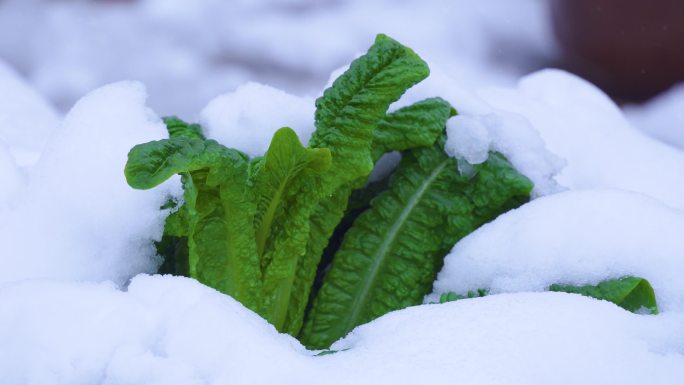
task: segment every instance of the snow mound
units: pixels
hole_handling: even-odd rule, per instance
[[[684,213],[643,195],[615,190],[587,190],[566,192],[537,199],[517,209],[504,214],[457,243],[445,260],[445,264],[434,285],[435,294],[450,291],[461,293],[480,288],[489,288],[493,293],[516,291],[541,291],[556,283],[580,285],[597,283],[603,280],[628,275],[635,275],[648,279],[654,288],[661,311],[675,310],[684,311],[684,282],[681,278],[684,273],[684,238],[681,233],[684,228]]]
[[[684,153],[647,136],[631,126],[614,103],[596,87],[576,76],[560,70],[543,70],[522,78],[516,89],[494,88],[479,90],[478,95],[495,108],[510,114],[516,114],[530,123],[539,133],[550,151],[566,160],[567,165],[557,177],[558,182],[571,189],[594,188],[615,188],[642,193],[661,200],[665,203],[674,207],[684,208]]]
[[[314,115],[315,107],[313,99],[294,96],[272,87],[250,82],[238,87],[234,92],[221,95],[214,99],[202,110],[200,120],[209,138],[214,139],[228,147],[240,150],[251,156],[263,155],[267,150],[273,135],[277,129],[286,126],[296,131],[301,141],[306,145],[314,129]]]
[[[391,313],[356,329],[345,339],[335,344],[334,349],[350,349],[325,358],[331,372],[339,371],[339,383],[358,383],[499,384],[595,384],[608,382],[618,384],[677,384],[684,372],[682,314],[653,317],[632,314],[610,303],[595,301],[581,296],[562,293],[519,293],[498,295],[437,305],[418,306]]]
[[[267,322],[232,299],[189,279],[175,277],[141,276],[133,280],[127,292],[121,292],[108,283],[94,284],[44,282],[27,282],[0,287],[0,372],[5,383],[76,384],[206,384],[210,378],[223,383],[262,383],[260,377],[277,378],[291,370],[299,372],[296,363],[305,358],[292,347],[299,344],[291,337],[280,335]]]
[[[59,123],[59,118],[57,113],[47,101],[6,65],[0,60],[0,113],[0,142],[10,143],[8,150],[17,164],[21,166],[31,165],[36,162],[47,139]]]
[[[624,384],[677,384],[684,374],[682,314],[639,317],[608,303],[563,293],[524,293],[493,296],[438,305],[418,306],[395,312],[358,328],[334,347],[348,350],[325,356],[312,356],[294,338],[277,333],[273,327],[237,302],[189,279],[166,276],[137,276],[125,293],[106,283],[97,284],[39,281],[1,285],[0,292],[0,370],[6,383],[75,384],[264,384],[283,383],[378,384],[382,383],[567,384],[610,382]]]
[[[156,139],[165,135],[165,129],[161,120],[145,107],[146,91],[140,83],[120,82],[95,90],[80,100],[69,113],[49,141],[39,161],[28,174],[28,181],[20,198],[0,218],[0,241],[3,245],[3,251],[0,255],[0,282],[15,281],[31,278],[55,278],[81,280],[102,280],[109,279],[122,283],[137,273],[154,271],[158,263],[151,240],[161,236],[164,215],[159,208],[169,190],[164,188],[145,192],[133,190],[127,185],[123,171],[129,149],[137,144]]]

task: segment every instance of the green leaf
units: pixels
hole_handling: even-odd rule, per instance
[[[229,149],[212,140],[204,140],[191,130],[174,129],[172,125],[169,129],[172,138],[135,146],[130,152],[125,172],[128,183],[135,188],[145,189],[154,187],[176,174],[181,174],[185,191],[184,209],[188,228],[189,273],[204,283],[225,293],[229,293],[249,307],[255,308],[260,288],[260,274],[253,233],[244,230],[252,228],[256,203],[249,193],[248,179],[250,164],[246,155],[236,150]],[[249,264],[250,257],[254,259],[255,263]],[[176,127],[190,127],[179,124]]]
[[[425,62],[416,55],[413,51],[384,35],[378,35],[374,43],[366,54],[352,62],[348,70],[333,83],[316,102],[316,110],[315,117],[316,129],[309,143],[310,147],[329,148],[333,156],[333,168],[336,172],[332,177],[339,180],[338,187],[331,183],[330,194],[343,184],[367,177],[373,167],[373,161],[371,157],[371,147],[374,129],[385,114],[390,104],[399,99],[406,90],[428,76],[429,70]]]
[[[575,286],[554,284],[548,289],[551,291],[573,293],[595,298],[609,301],[629,311],[636,313],[659,314],[654,291],[649,282],[645,279],[637,277],[630,276],[617,279],[603,281],[596,285]]]
[[[270,146],[264,158],[265,162],[255,181],[255,186],[258,202],[258,207],[255,219],[257,246],[260,255],[263,255],[266,248],[266,242],[274,226],[274,219],[287,216],[286,209],[289,202],[300,197],[303,192],[311,199],[316,199],[316,191],[302,191],[303,187],[320,189],[309,176],[321,174],[329,169],[332,161],[329,149],[307,149],[303,147],[294,131],[289,128],[282,128],[275,133]],[[271,261],[263,260],[262,266],[268,265]]]
[[[183,211],[182,207],[175,207],[169,214],[166,219],[164,231],[164,234],[179,237],[188,235],[188,222],[187,213],[184,209]]]
[[[191,232],[190,225],[195,214],[194,206],[197,192],[192,182],[191,172],[181,173],[181,178],[184,189],[184,202],[180,207],[176,207],[178,202],[169,201],[170,206],[161,208],[174,208],[167,218],[165,224],[163,238],[157,245],[158,254],[164,258],[164,262],[159,271],[163,274],[171,274],[185,276],[195,276],[196,256],[190,257],[188,249],[188,237]],[[163,121],[171,138],[184,137],[205,140],[201,127],[197,124],[189,124],[176,117],[164,117]]]
[[[260,312],[280,330],[290,330],[296,327],[288,317],[288,312],[297,312],[297,306],[293,306],[291,302],[308,297],[308,292],[300,292],[301,288],[293,284],[297,277],[297,268],[304,256],[309,235],[309,218],[317,203],[323,197],[320,183],[321,175],[328,170],[332,162],[330,151],[326,149],[307,149],[303,147],[294,131],[288,128],[282,128],[274,135],[271,145],[264,157],[263,165],[254,180],[257,208],[254,220],[257,250],[260,257],[260,266],[263,272],[263,289]]]
[[[203,283],[231,296],[253,310],[258,311],[262,284],[262,277],[253,229],[253,221],[256,210],[256,204],[251,186],[247,183],[250,171],[249,162],[245,160],[241,163],[221,163],[221,167],[211,170],[204,175],[193,175],[193,180],[198,192],[196,202],[196,219],[190,241],[190,255],[196,257],[196,277]],[[220,185],[216,186],[209,182],[213,173],[222,175]]]
[[[533,185],[527,178],[516,172],[503,156],[493,153],[488,161],[475,167],[476,174],[472,179],[459,173],[455,159],[449,157],[442,151],[443,139],[433,146],[410,151],[405,154],[398,169],[391,177],[389,189],[371,201],[371,209],[363,213],[346,234],[342,245],[337,253],[305,323],[301,336],[303,343],[310,348],[325,348],[357,326],[392,311],[421,303],[423,298],[430,290],[444,256],[457,241],[497,215],[527,200]]]
[[[186,137],[190,139],[200,139],[204,140],[205,138],[202,132],[202,127],[198,124],[189,124],[174,116],[162,118],[165,124],[170,138],[181,137]]]
[[[372,156],[375,163],[385,153],[393,151],[401,151],[414,148],[430,146],[443,134],[446,121],[457,112],[447,102],[440,98],[430,98],[402,108],[383,117],[373,131]],[[325,247],[322,258],[317,271],[316,280],[313,290],[317,291],[320,287],[323,272],[327,271],[333,255],[339,248],[343,234],[348,230],[355,219],[365,210],[370,207],[370,201],[381,192],[387,189],[390,177],[386,177],[382,180],[367,183],[365,187],[357,190],[353,190],[348,200],[348,206],[341,221],[334,229],[330,240]],[[344,202],[334,206],[339,208],[344,207]],[[337,198],[346,194],[337,194]],[[333,220],[329,226],[334,226]]]
[[[332,154],[332,171],[321,176],[321,187],[324,196],[313,210],[309,220],[310,231],[306,254],[300,261],[294,283],[295,291],[301,294],[294,299],[296,303],[291,304],[295,309],[289,322],[294,330],[301,324],[310,289],[316,274],[316,268],[323,252],[335,228],[344,215],[349,197],[354,187],[360,187],[364,184],[374,165],[372,151],[373,132],[391,104],[400,98],[406,90],[428,76],[430,68],[411,50],[383,34],[378,36],[368,52],[351,63],[350,68],[333,83],[316,102],[315,122],[317,127],[308,145],[314,148],[328,148]]]
[[[128,154],[128,161],[125,167],[125,174],[128,184],[132,187],[138,189],[149,189],[155,187],[175,175],[207,168],[220,169],[219,165],[223,163],[235,163],[246,162],[247,156],[237,150],[229,149],[212,140],[204,140],[196,138],[175,137],[168,139],[160,140],[134,146]],[[218,171],[207,180],[215,185],[219,184],[222,177]]]
[[[447,120],[457,113],[448,102],[440,98],[430,98],[402,108],[384,117],[373,132],[373,158],[376,162],[384,153],[394,151],[402,151],[418,147],[430,146],[442,135]]]

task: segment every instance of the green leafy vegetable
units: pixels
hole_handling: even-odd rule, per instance
[[[606,280],[594,286],[590,285],[580,286],[561,285],[555,284],[550,286],[549,291],[573,293],[608,301],[612,302],[621,307],[629,311],[637,313],[658,314],[658,310],[654,290],[648,281],[642,278],[630,276],[617,279]]]
[[[180,175],[184,191],[182,203],[171,200],[161,209],[169,211],[162,240],[156,244],[165,261],[159,272],[188,275],[233,297],[271,322],[277,329],[299,337],[310,348],[325,348],[356,326],[396,309],[420,303],[431,287],[444,255],[458,240],[501,213],[527,201],[533,183],[517,172],[501,154],[491,153],[487,161],[465,175],[459,173],[456,161],[443,153],[445,123],[456,111],[441,98],[430,98],[388,113],[388,109],[405,91],[429,75],[428,66],[412,50],[384,35],[379,35],[367,53],[351,63],[349,69],[316,101],[315,130],[306,148],[291,128],[283,127],[275,133],[264,156],[250,159],[246,154],[205,138],[200,127],[173,117],[164,119],[170,138],[138,145],[130,151],[125,173],[129,185],[138,189],[151,189],[176,174]],[[613,301],[629,310],[657,312],[653,290],[646,280],[630,277],[590,286],[577,287],[553,285],[551,290],[573,292]],[[383,154],[402,150],[402,161],[391,177],[368,185],[368,176]],[[486,289],[461,295],[446,292],[439,299],[443,302],[488,295]],[[317,273],[328,270],[312,303],[312,287]],[[324,249],[328,258],[320,264]],[[333,233],[345,238],[331,240]]]
[[[345,235],[344,241],[334,257],[331,268],[327,274],[302,331],[301,339],[308,348],[325,348],[355,327],[378,317],[390,311],[421,303],[423,298],[430,290],[435,277],[442,264],[442,259],[455,242],[497,215],[526,201],[533,184],[513,168],[502,155],[493,152],[487,162],[475,166],[476,173],[472,179],[459,173],[455,159],[448,157],[443,150],[443,139],[432,146],[409,151],[404,156],[398,169],[392,176],[389,189],[378,196],[371,202],[371,209],[363,213]]]
[[[349,196],[354,187],[363,185],[374,165],[373,140],[379,130],[383,149],[374,152],[398,150],[432,144],[437,137],[434,120],[443,128],[444,115],[451,114],[451,107],[441,99],[430,99],[388,115],[386,111],[407,89],[429,75],[427,65],[412,51],[384,35],[379,35],[367,54],[354,61],[349,68],[316,102],[316,130],[307,149],[303,146],[290,128],[278,129],[265,156],[249,159],[245,154],[204,138],[198,125],[191,125],[174,118],[165,119],[170,138],[137,146],[131,150],[125,172],[130,186],[142,189],[152,188],[175,174],[181,174],[184,188],[184,205],[169,216],[160,250],[175,260],[167,269],[174,271],[184,271],[208,285],[232,296],[263,316],[282,331],[297,334],[301,326],[318,262],[332,232],[344,214]],[[417,124],[425,124],[425,134]],[[185,240],[187,252],[182,247]]]

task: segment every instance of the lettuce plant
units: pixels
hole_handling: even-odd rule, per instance
[[[181,174],[184,188],[184,205],[167,220],[167,235],[187,238],[188,255],[187,270],[189,275],[235,298],[265,318],[280,330],[296,335],[301,326],[319,259],[334,229],[344,214],[351,190],[364,185],[378,157],[385,152],[433,144],[454,109],[441,99],[430,99],[392,114],[386,114],[388,107],[408,89],[428,75],[428,67],[413,51],[383,35],[379,35],[367,54],[354,61],[348,70],[316,101],[316,129],[307,148],[302,145],[293,130],[284,126],[276,132],[265,155],[251,159],[243,153],[203,137],[199,126],[186,124],[176,119],[166,120],[170,138],[136,146],[131,150],[125,172],[129,185],[141,189],[152,188],[176,174]]]

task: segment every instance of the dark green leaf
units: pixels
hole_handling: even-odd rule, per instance
[[[378,317],[390,311],[421,303],[423,298],[430,290],[444,256],[456,242],[482,224],[499,214],[526,201],[533,184],[518,172],[499,154],[492,154],[487,162],[474,167],[476,173],[472,179],[459,173],[455,159],[448,157],[442,150],[443,140],[433,146],[410,151],[405,154],[399,167],[391,178],[389,190],[381,194],[371,202],[371,209],[363,213],[346,234],[342,245],[335,256],[332,264],[305,324],[301,337],[306,346],[312,348],[325,348],[355,327]]]

